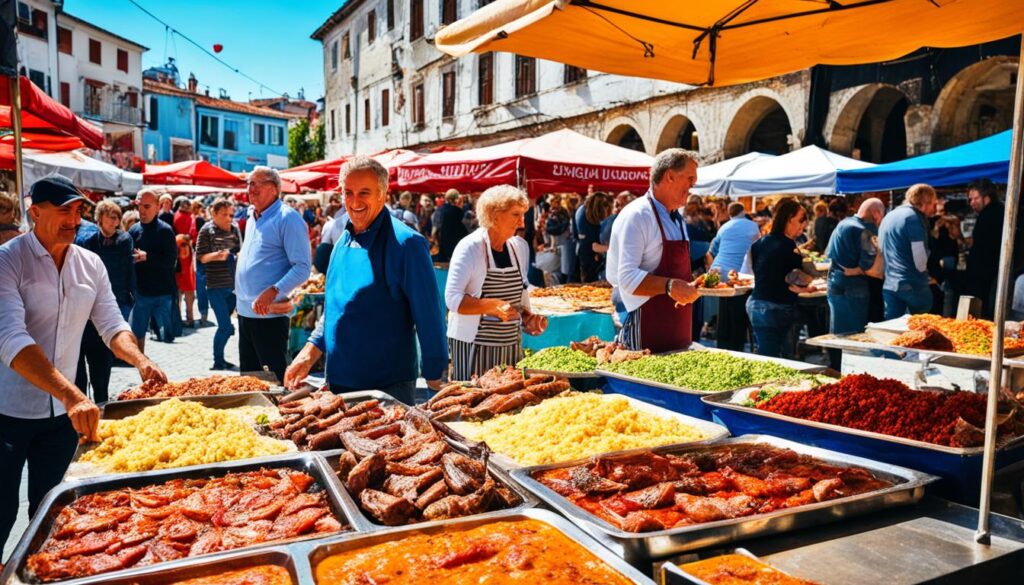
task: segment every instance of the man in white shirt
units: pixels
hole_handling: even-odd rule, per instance
[[[650,173],[651,188],[644,196],[628,204],[619,215],[612,229],[606,271],[608,279],[616,289],[629,313],[618,340],[632,350],[648,349],[656,353],[687,348],[692,340],[692,303],[700,297],[691,282],[689,239],[684,221],[678,210],[686,203],[690,189],[696,181],[696,154],[680,149],[667,149],[656,157]]]
[[[100,410],[74,384],[82,338],[87,320],[91,320],[103,340],[117,357],[137,367],[143,380],[167,381],[165,375],[141,351],[118,307],[104,265],[96,254],[72,244],[81,221],[80,211],[84,198],[67,178],[49,176],[32,185],[30,214],[35,228],[0,247],[0,365],[0,550],[4,545],[17,516],[22,468],[28,463],[29,516],[33,515],[44,495],[62,479],[82,435],[85,440],[96,440]]]

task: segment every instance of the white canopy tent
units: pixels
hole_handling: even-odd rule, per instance
[[[874,167],[874,164],[842,156],[815,146],[808,146],[777,157],[764,157],[740,166],[728,179],[728,195],[808,194],[833,194],[837,192],[836,187],[837,171]]]
[[[27,186],[46,176],[56,174],[66,177],[79,187],[90,190],[130,193],[135,193],[142,188],[143,183],[142,174],[125,171],[115,166],[88,156],[78,151],[55,152],[29,149],[25,149],[23,156],[24,179]]]
[[[690,193],[700,195],[729,195],[729,179],[741,168],[756,161],[773,159],[777,156],[758,152],[753,152],[725,160],[709,165],[699,167],[697,173],[697,183],[690,191]]]

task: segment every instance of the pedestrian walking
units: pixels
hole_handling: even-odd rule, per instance
[[[145,335],[152,317],[156,320],[159,341],[168,342],[174,341],[172,307],[176,293],[175,272],[178,250],[172,227],[158,218],[158,201],[156,192],[150,189],[144,189],[138,193],[136,200],[140,221],[131,227],[129,233],[132,237],[135,250],[135,264],[137,292],[131,318],[131,326],[141,348],[145,348]]]
[[[236,258],[241,248],[241,235],[239,229],[233,220],[233,206],[230,200],[221,199],[214,202],[211,208],[212,217],[199,232],[196,248],[197,265],[203,266],[206,274],[207,295],[216,320],[217,329],[213,341],[213,370],[234,370],[238,367],[224,359],[224,349],[229,338],[236,332],[230,320],[236,306],[236,298],[234,292]]]

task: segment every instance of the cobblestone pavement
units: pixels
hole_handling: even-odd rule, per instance
[[[211,375],[213,334],[217,328],[213,325],[207,325],[197,329],[185,329],[183,336],[179,337],[172,343],[161,343],[149,338],[146,343],[146,353],[166,374],[170,380],[178,380],[198,376]],[[12,552],[28,525],[27,508],[27,469],[22,472],[21,493],[18,519],[5,545],[2,558],[6,560]],[[115,367],[112,372],[110,387],[110,394],[112,398],[122,391],[139,383],[140,379],[136,370],[132,367]],[[234,364],[238,364],[237,334],[229,340],[225,352],[225,359]]]

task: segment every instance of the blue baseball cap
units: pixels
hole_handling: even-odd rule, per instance
[[[59,207],[66,205],[74,201],[86,199],[82,192],[66,177],[58,175],[54,175],[40,179],[31,185],[29,193],[34,205],[47,202]]]

